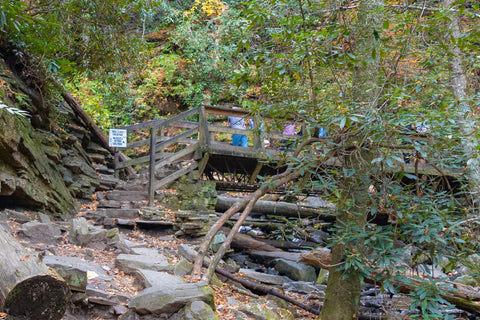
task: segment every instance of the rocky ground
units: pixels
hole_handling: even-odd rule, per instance
[[[257,295],[229,280],[217,281],[210,292],[184,297],[181,301],[167,302],[164,306],[148,308],[149,302],[140,302],[135,306],[132,302],[145,288],[168,284],[172,286],[183,278],[189,284],[189,272],[191,264],[187,262],[199,242],[199,238],[177,237],[171,226],[160,228],[128,228],[124,227],[109,229],[94,224],[92,220],[83,218],[93,215],[99,202],[95,201],[83,207],[76,218],[69,222],[53,222],[45,216],[35,213],[6,210],[2,216],[9,219],[2,223],[15,237],[31,251],[32,255],[37,255],[49,266],[55,269],[68,280],[73,294],[67,311],[62,319],[187,319],[185,313],[197,314],[192,319],[242,319],[249,319],[252,314],[262,314],[256,309],[273,310],[276,319],[315,319],[316,316],[299,308],[265,295]],[[310,292],[292,291],[284,293],[299,301],[309,303],[317,298]],[[187,292],[192,293],[205,288],[205,284],[184,287]],[[206,304],[192,305],[196,300],[207,302]],[[237,276],[247,278],[246,274],[237,271]],[[109,235],[100,230],[106,231],[119,230]],[[210,305],[215,311],[208,313]],[[171,295],[181,295],[178,290]],[[71,269],[76,275],[71,276]]]
[[[190,279],[192,262],[201,239],[198,235],[204,231],[212,217],[212,212],[199,212],[168,209],[160,205],[149,208],[144,200],[133,201],[115,200],[105,192],[98,192],[93,201],[85,204],[74,218],[65,222],[55,221],[40,213],[6,209],[0,212],[0,224],[18,239],[30,252],[59,273],[69,284],[72,294],[68,308],[62,319],[67,320],[80,319],[122,319],[126,320],[174,319],[318,319],[315,314],[272,295],[249,289],[239,283],[219,275],[210,286]],[[238,277],[281,293],[295,301],[315,309],[321,305],[326,286],[326,273],[311,266],[299,262],[299,253],[283,251],[269,252],[254,252],[230,251],[221,267]],[[406,319],[412,314],[409,297],[381,293],[380,288],[365,284],[361,300],[361,319]],[[450,312],[458,319],[472,318],[469,314],[453,308]],[[457,270],[469,276],[466,270]]]

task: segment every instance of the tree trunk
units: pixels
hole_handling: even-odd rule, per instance
[[[369,115],[376,108],[376,97],[378,93],[378,83],[379,47],[377,30],[381,29],[381,12],[383,5],[383,0],[364,0],[359,2],[358,19],[355,28],[355,55],[358,62],[353,66],[352,75],[352,92],[351,103],[355,113]],[[345,158],[345,167],[354,174],[346,174],[339,183],[339,190],[341,194],[339,198],[337,224],[353,233],[345,236],[356,239],[356,230],[363,230],[367,220],[369,204],[369,192],[372,154],[373,152],[359,134],[347,132],[344,138],[344,145],[356,148],[352,150],[348,149],[343,150]],[[323,320],[350,320],[357,317],[361,290],[361,277],[359,269],[344,267],[349,254],[355,259],[355,255],[361,256],[362,244],[359,236],[357,241],[342,240],[335,243],[332,248],[332,265],[330,269],[324,303],[319,318]]]
[[[65,312],[67,303],[70,297],[70,292],[68,287],[61,277],[54,273],[34,255],[29,252],[12,236],[3,228],[0,227],[0,311],[4,312],[14,318],[36,319],[41,320],[61,319]]]
[[[462,137],[462,146],[468,160],[466,166],[471,194],[471,198],[475,208],[478,211],[480,207],[480,164],[475,133],[477,129],[475,118],[475,112],[469,104],[467,100],[468,96],[468,84],[466,75],[463,66],[462,52],[459,46],[455,42],[447,45],[452,55],[451,60],[452,75],[451,80],[452,88],[457,104],[456,110],[457,118],[457,122],[459,126]],[[456,41],[460,38],[461,34],[458,17],[455,11],[451,8],[458,1],[452,0],[443,0],[443,4],[444,10],[447,10],[448,26],[448,30]]]
[[[318,218],[327,221],[334,221],[335,217],[328,214],[333,208],[312,208],[304,207],[300,205],[291,203],[273,201],[257,200],[252,210],[254,212],[258,213],[275,215],[287,217],[304,218]],[[218,197],[215,209],[220,212],[224,212],[234,205],[234,203],[240,200],[236,198]]]

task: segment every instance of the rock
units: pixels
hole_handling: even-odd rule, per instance
[[[33,242],[37,243],[56,244],[62,237],[62,233],[61,228],[57,225],[49,223],[42,223],[35,221],[29,221],[31,222],[24,223],[19,231],[22,236],[26,239]]]
[[[88,297],[88,301],[96,304],[113,306],[118,305],[128,305],[129,297],[125,295],[111,293],[88,286],[85,293]]]
[[[129,308],[140,314],[146,314],[151,313],[156,314],[177,312],[179,310],[189,303],[197,300],[202,301],[214,308],[214,301],[213,290],[204,282],[197,282],[195,283],[185,283],[172,285],[172,284],[151,287],[143,290],[136,296],[131,299],[129,303]]]
[[[81,246],[86,247],[95,243],[101,243],[106,239],[107,230],[96,227],[92,225],[83,217],[80,217],[72,220],[72,227],[70,233],[70,238],[72,242],[76,244]]]
[[[415,268],[415,271],[421,273],[428,275],[434,278],[447,278],[448,276],[443,272],[441,267],[440,266],[436,266],[424,264],[417,266],[417,268]]]
[[[328,280],[329,271],[324,269],[320,269],[316,282],[318,284],[322,284],[326,285]]]
[[[209,305],[202,301],[193,301],[185,306],[184,315],[184,319],[187,320],[219,320],[215,313]]]
[[[63,181],[63,165],[58,163],[62,157],[60,146],[71,149],[71,145],[64,144],[65,140],[54,133],[41,130],[33,125],[32,121],[26,117],[21,117],[5,112],[0,112],[0,155],[0,193],[3,203],[9,207],[20,203],[26,208],[34,210],[40,210],[51,213],[58,218],[62,219],[76,212],[79,206],[72,195],[71,190]],[[14,76],[15,72],[9,72],[4,60],[0,60],[0,69]],[[19,91],[28,92],[28,87],[20,88],[26,85],[18,79]]]
[[[181,276],[189,274],[192,271],[193,267],[192,263],[185,259],[182,259],[176,263],[174,269],[174,274],[177,276]]]
[[[274,266],[277,271],[293,280],[300,281],[315,282],[317,278],[316,272],[314,267],[301,263],[299,263],[283,259],[277,259]]]
[[[128,245],[120,234],[118,229],[116,228],[106,230],[92,225],[83,217],[80,217],[72,220],[72,226],[70,232],[70,238],[72,242],[78,245],[102,250],[108,247],[116,248],[123,252],[130,252]]]
[[[170,264],[165,256],[158,254],[153,256],[149,255],[125,254],[121,254],[116,257],[115,261],[115,265],[120,269],[129,274],[134,274],[136,270],[141,269],[146,269],[156,271],[172,271],[173,268]]]
[[[213,210],[215,207],[217,199],[216,184],[213,182],[199,180],[195,175],[198,174],[198,170],[196,173],[192,173],[187,176],[183,176],[176,182],[173,188],[177,190],[178,194],[178,199],[181,210],[192,210],[196,211],[209,210]]]
[[[194,261],[198,253],[197,252],[193,247],[187,244],[183,243],[180,243],[178,247],[178,252],[180,256],[186,259],[191,262],[195,262]]]
[[[6,221],[10,219],[19,223],[26,223],[32,221],[31,217],[22,212],[17,211],[8,209],[5,209],[2,215],[0,215],[0,220],[5,221]]]
[[[43,213],[39,212],[38,214],[37,212],[38,220],[42,223],[50,223],[51,221],[50,217],[47,215]]]
[[[113,218],[130,219],[134,219],[139,217],[139,210],[137,209],[125,208],[100,208],[102,209],[97,209],[97,214],[98,214],[107,218]]]
[[[214,212],[208,211],[195,211],[191,210],[187,211],[183,210],[179,210],[175,216],[175,228],[178,229],[176,235],[179,236],[187,235],[188,236],[195,237],[204,236],[216,220],[216,216]]]
[[[85,260],[73,257],[53,256],[44,256],[43,261],[47,266],[54,269],[63,277],[73,291],[74,290],[84,292],[86,289],[88,278],[95,278],[106,281],[110,281],[111,277],[107,274],[103,268],[95,264]]]
[[[135,274],[141,285],[146,288],[150,287],[166,285],[171,284],[181,284],[186,282],[183,279],[177,276],[172,275],[166,272],[162,272],[145,269],[136,269]]]
[[[278,320],[294,320],[295,318],[292,312],[286,309],[280,307],[274,302],[269,300],[265,302],[260,300],[254,300],[249,303],[242,306],[237,310],[242,314],[247,317],[244,319],[251,319],[251,318],[261,320],[259,319]]]
[[[128,310],[129,309],[125,306],[121,305],[114,305],[112,309],[114,315],[121,315],[125,314]]]
[[[290,261],[295,262],[300,262],[301,260],[301,253],[297,252],[285,252],[279,251],[275,252],[259,251],[251,251],[250,253],[250,257],[256,261],[261,264],[267,265],[279,258]]]
[[[474,277],[473,275],[467,274],[466,275],[462,275],[458,277],[453,281],[464,285],[468,285],[474,287],[478,287],[480,284],[480,279],[477,278],[479,277]]]
[[[211,244],[211,247],[214,252],[217,252],[221,245],[225,242],[226,238],[225,234],[220,230],[214,237]]]

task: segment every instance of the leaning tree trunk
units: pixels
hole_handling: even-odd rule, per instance
[[[63,279],[52,271],[34,255],[29,252],[12,236],[4,229],[4,228],[0,227],[0,311],[6,313],[13,318],[19,318],[41,320],[50,320],[61,319],[65,313],[66,307],[70,297],[70,291],[67,285]]]

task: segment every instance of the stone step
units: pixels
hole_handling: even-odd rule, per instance
[[[90,142],[87,147],[86,149],[88,153],[92,153],[101,154],[105,156],[109,156],[111,155],[110,151],[106,149],[102,146],[94,142]]]
[[[106,199],[110,200],[127,201],[139,201],[148,200],[148,192],[144,191],[121,190],[111,190],[106,193]]]
[[[101,174],[100,175],[100,179],[99,184],[96,189],[98,190],[96,191],[108,191],[113,189],[119,184],[120,180],[111,175]]]
[[[106,218],[115,218],[130,219],[134,219],[139,217],[140,216],[139,211],[139,209],[123,208],[98,208],[95,213]]]
[[[89,153],[89,156],[92,161],[92,162],[101,164],[105,163],[105,156],[103,154]]]
[[[94,163],[93,166],[96,171],[101,174],[111,175],[113,176],[116,170],[109,168],[103,164]]]

